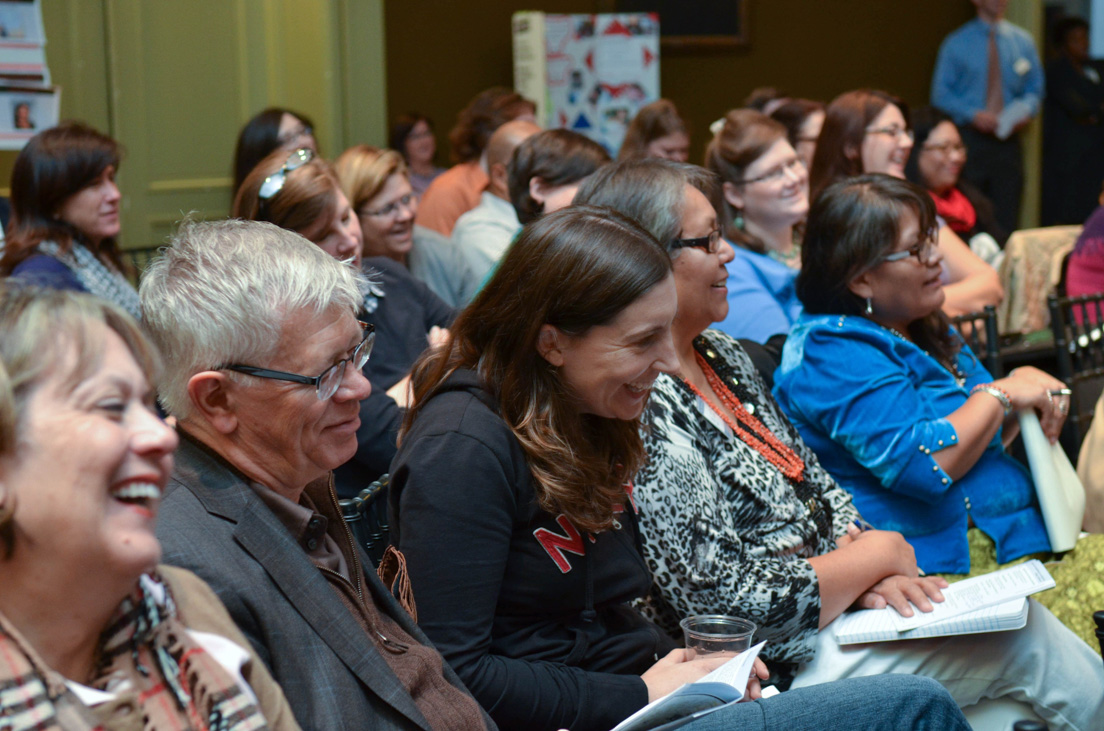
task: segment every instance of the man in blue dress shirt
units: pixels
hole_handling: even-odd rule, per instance
[[[1038,112],[1044,91],[1044,75],[1033,40],[1027,32],[1003,19],[1008,0],[971,0],[977,9],[977,17],[949,34],[940,48],[932,81],[931,103],[948,113],[958,125],[970,152],[962,176],[992,199],[1000,226],[1010,231],[1017,229],[1023,180],[1022,160],[1018,133]]]

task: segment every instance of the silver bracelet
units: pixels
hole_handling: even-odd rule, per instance
[[[979,384],[974,386],[971,390],[971,394],[981,391],[986,393],[994,397],[1001,403],[1004,413],[1006,416],[1012,412],[1013,408],[1009,395],[1002,389],[990,383],[991,384]]]

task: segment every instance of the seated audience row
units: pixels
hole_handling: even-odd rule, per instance
[[[638,430],[651,383],[659,373],[678,368],[669,328],[675,315],[676,285],[666,250],[632,221],[606,209],[578,206],[544,216],[528,226],[506,255],[491,281],[455,324],[448,347],[429,352],[414,370],[415,397],[392,473],[393,537],[404,554],[418,597],[419,623],[501,728],[606,730],[649,701],[703,674],[716,660],[690,658],[626,603],[648,591],[649,573],[641,557],[632,476],[646,458]],[[791,728],[875,727],[885,722],[851,694],[858,688],[849,684],[787,692],[756,707],[744,704],[706,718],[686,728],[741,728],[756,717]],[[771,708],[778,701],[817,707],[816,717],[799,718],[791,709]],[[839,693],[832,705],[822,705],[827,692]],[[915,718],[893,721],[910,727]]]
[[[829,624],[849,606],[896,606],[911,615],[910,601],[925,612],[947,584],[944,580],[919,578],[913,549],[892,524],[874,523],[883,530],[856,531],[860,512],[791,426],[738,343],[706,327],[727,315],[728,304],[715,287],[731,254],[727,243],[701,234],[715,230],[716,218],[708,201],[715,182],[698,169],[653,163],[635,168],[619,164],[599,172],[579,193],[578,202],[610,206],[642,222],[660,241],[670,241],[679,305],[672,332],[679,361],[678,377],[660,373],[654,381],[644,442],[649,459],[637,478],[634,496],[640,511],[645,554],[655,577],[647,609],[670,632],[683,616],[722,611],[757,620],[770,642],[763,652],[800,686],[849,676],[893,672],[929,674],[943,682],[963,707],[990,699],[966,710],[968,718],[1001,712],[1011,719],[1024,715],[1023,696],[1046,718],[1068,716],[1079,693],[1066,694],[1066,684],[1077,680],[1063,675],[1072,663],[1095,675],[1100,659],[1041,606],[1034,606],[1030,627],[1012,637],[945,638],[938,643],[887,644],[870,648],[840,648]],[[832,235],[855,230],[862,241],[886,238],[853,222],[827,226]],[[1037,657],[1058,645],[1070,650],[1062,661],[1039,666]],[[845,388],[815,389],[809,388],[847,401]],[[1104,711],[1096,706],[1075,722],[1083,725]],[[974,685],[957,684],[958,675],[968,666]],[[896,179],[876,176],[891,185],[919,191]],[[653,205],[655,201],[678,201],[664,210]],[[844,208],[858,216],[862,201]],[[1021,679],[1022,690],[1012,691],[1011,678]],[[834,363],[840,371],[860,359]],[[806,272],[830,271],[818,263]],[[979,663],[975,652],[992,663]]]
[[[167,561],[195,565],[211,581],[240,627],[279,681],[303,728],[495,728],[377,577],[362,569],[363,555],[343,529],[326,473],[355,449],[356,402],[369,388],[359,371],[371,349],[370,332],[354,321],[360,297],[356,272],[297,235],[266,223],[230,222],[185,225],[142,283],[145,320],[166,353],[169,368],[160,390],[183,440],[171,481],[168,475],[177,438],[152,411],[152,354],[132,320],[115,308],[72,295],[0,288],[0,501],[7,554],[0,561],[5,586],[29,586],[28,591],[0,592],[0,629],[7,693],[18,687],[26,716],[5,716],[19,728],[92,728],[101,716],[112,729],[140,711],[144,728],[297,729],[278,690],[241,647],[213,635],[186,630],[174,614],[243,641],[207,588],[176,568],[149,577],[161,551],[151,531],[157,512]],[[967,728],[944,690],[921,679],[887,676],[739,706],[688,728],[891,728],[900,723],[933,728]],[[103,464],[101,451],[74,450],[66,432],[90,429],[123,437],[118,460]],[[681,661],[672,655],[650,677],[667,689],[718,660]],[[290,369],[239,381],[246,361]],[[52,345],[62,370],[40,370],[38,356]],[[76,518],[88,524],[59,543],[55,528]],[[89,602],[82,624],[73,624],[73,596]],[[31,427],[14,456],[15,423]],[[256,697],[235,671],[247,661]],[[67,510],[90,501],[110,503],[98,509]],[[103,485],[88,480],[106,466]],[[289,372],[321,370],[316,379]],[[155,495],[170,480],[160,507]],[[99,632],[109,621],[115,634]]]
[[[285,109],[267,109],[243,128],[235,158],[234,222],[185,223],[134,292],[118,253],[118,144],[74,122],[34,137],[13,173],[13,223],[0,272],[113,300],[143,322],[167,360],[166,378],[155,382],[157,354],[115,306],[0,284],[0,459],[0,569],[16,585],[41,571],[60,587],[102,578],[88,560],[116,568],[89,621],[55,639],[57,613],[31,614],[49,592],[0,599],[0,642],[15,659],[6,672],[43,683],[43,717],[101,716],[134,701],[117,673],[135,678],[149,727],[265,728],[494,728],[603,729],[720,663],[676,648],[679,618],[718,611],[754,618],[768,643],[747,688],[754,700],[768,674],[789,692],[709,716],[687,728],[967,728],[954,700],[978,728],[1008,727],[1014,719],[1040,717],[1061,728],[1090,729],[1104,722],[1100,657],[1061,623],[1093,641],[1088,608],[1068,609],[1102,545],[1094,534],[1050,568],[1060,586],[1035,601],[1022,631],[840,648],[830,625],[849,606],[929,612],[948,582],[923,572],[980,573],[1020,556],[1052,558],[1030,476],[1003,452],[1017,429],[1013,409],[1034,409],[1053,440],[1069,411],[1059,380],[1027,367],[994,382],[945,318],[1000,299],[995,273],[960,239],[984,226],[986,203],[955,192],[964,151],[952,123],[929,109],[917,113],[917,152],[905,105],[881,91],[847,92],[825,108],[774,94],[766,103],[783,124],[755,110],[734,110],[719,122],[703,168],[642,157],[686,158],[687,129],[669,100],[641,109],[615,166],[599,145],[567,130],[538,131],[530,102],[502,88],[476,96],[452,134],[464,162],[431,183],[421,213],[410,173],[433,171],[429,120],[412,115],[396,151],[357,145],[331,165],[318,156],[309,120]],[[25,537],[63,517],[23,479],[42,466],[62,491],[87,464],[57,457],[57,433],[32,431],[31,452],[7,438],[24,418],[93,413],[79,398],[107,382],[117,390],[128,449],[107,480],[112,507],[144,515],[141,525],[104,512],[108,550],[77,539],[45,552]],[[349,496],[390,470],[393,543],[376,576],[342,520],[336,495]],[[164,628],[127,655],[99,631],[135,605],[162,618]],[[34,370],[26,354],[42,351],[31,329],[55,313],[66,324],[52,346],[62,369]],[[511,215],[493,238],[479,224],[491,208]],[[177,435],[148,411],[155,385]],[[182,651],[192,669],[187,688],[169,679]],[[769,355],[794,327],[776,377]],[[453,240],[414,224],[424,216]],[[145,464],[140,486],[126,468]]]

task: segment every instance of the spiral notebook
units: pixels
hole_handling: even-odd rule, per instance
[[[1026,598],[1018,598],[1003,603],[909,630],[897,631],[892,621],[886,617],[887,610],[861,610],[843,615],[834,622],[834,634],[840,645],[878,642],[1012,630],[1025,627],[1028,616],[1029,605]]]
[[[1054,581],[1039,560],[1030,560],[1018,565],[960,581],[942,590],[945,601],[933,604],[933,612],[914,611],[913,617],[904,617],[892,608],[862,610],[841,615],[834,623],[834,633],[840,644],[849,644],[1010,630],[1023,627],[1026,623],[1028,609],[1027,596],[1054,587]]]

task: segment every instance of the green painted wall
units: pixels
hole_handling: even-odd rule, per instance
[[[382,0],[189,0],[182,2],[135,0],[43,0],[43,10],[48,42],[46,55],[56,84],[62,86],[62,118],[81,118],[118,139],[127,150],[118,179],[124,196],[121,244],[128,249],[161,244],[177,222],[188,211],[205,218],[226,216],[229,206],[233,146],[242,123],[262,108],[274,105],[298,109],[312,117],[323,153],[333,156],[354,142],[384,142],[386,123],[382,100],[385,93]],[[7,182],[16,153],[0,153],[0,178]]]

